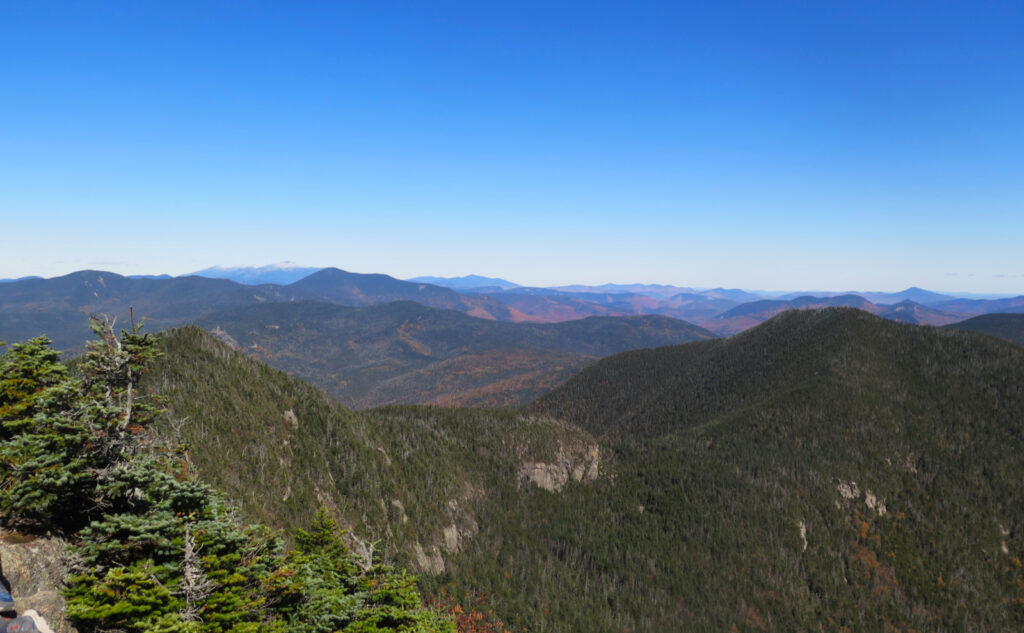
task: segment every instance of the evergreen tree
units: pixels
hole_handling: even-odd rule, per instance
[[[298,530],[294,536],[296,547],[286,557],[277,591],[281,611],[288,615],[292,629],[307,633],[330,633],[335,630],[356,633],[375,633],[387,631],[402,631],[412,633],[455,632],[454,624],[433,611],[422,608],[422,599],[416,588],[416,578],[375,561],[369,568],[363,569],[360,559],[347,548],[342,539],[343,534],[325,509],[321,508],[308,531]]]
[[[284,556],[281,539],[263,526],[240,526],[233,510],[217,492],[191,475],[177,455],[159,451],[147,441],[146,426],[160,410],[138,391],[139,380],[147,363],[157,355],[154,338],[141,334],[137,325],[115,337],[112,322],[92,321],[97,337],[77,366],[82,377],[73,378],[45,337],[12,346],[0,359],[0,524],[37,533],[57,532],[71,539],[72,569],[65,590],[68,617],[82,633],[125,631],[136,633],[269,633],[287,630],[365,633],[389,631],[454,633],[453,622],[424,607],[413,577],[378,564],[364,570],[345,546],[336,524],[323,510],[309,530],[296,534],[297,549]]]
[[[46,337],[39,337],[13,346],[0,358],[0,498],[0,524],[29,531],[60,531],[76,522],[93,504],[94,476],[89,448],[92,432],[80,414],[80,383],[70,377]]]

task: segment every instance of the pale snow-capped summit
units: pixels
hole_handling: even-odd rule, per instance
[[[291,262],[281,262],[258,267],[237,267],[215,266],[191,273],[191,275],[220,279],[227,279],[247,285],[271,284],[284,285],[290,284],[320,270],[320,267],[307,267]]]

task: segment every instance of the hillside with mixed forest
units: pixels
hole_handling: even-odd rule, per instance
[[[321,388],[347,406],[364,407],[398,403],[500,407],[525,403],[558,385],[594,359],[622,351],[714,338],[713,334],[692,324],[662,316],[597,317],[552,324],[511,323],[479,319],[456,311],[431,308],[414,302],[404,301],[357,308],[314,302],[270,303],[214,313],[199,320],[199,324],[245,352]]]
[[[624,354],[601,361],[531,407],[573,422],[618,447],[620,464],[630,472],[617,478],[616,488],[629,479],[645,515],[667,527],[681,555],[703,578],[684,591],[683,604],[717,602],[750,629],[807,630],[824,624],[852,630],[1016,630],[1024,623],[1021,559],[1024,498],[1019,482],[1024,472],[1024,349],[987,337],[891,323],[860,311],[838,310],[787,312],[759,327],[729,339]]]
[[[224,491],[254,519],[287,528],[306,526],[321,503],[327,506],[342,524],[353,529],[357,550],[375,542],[388,557],[438,570],[463,541],[478,530],[482,517],[491,516],[510,498],[518,496],[526,483],[543,471],[555,479],[594,477],[600,457],[592,437],[577,428],[552,419],[509,412],[423,407],[391,407],[358,412],[346,409],[314,387],[237,352],[199,328],[189,327],[161,333],[158,345],[163,352],[142,385],[145,390],[166,395],[168,410],[155,427],[161,436],[190,446],[189,459],[206,479]]]
[[[597,362],[520,414],[402,407],[351,413],[296,382],[237,353],[196,329],[167,333],[162,368],[153,374],[152,390],[169,392],[171,415],[161,428],[189,442],[196,467],[239,497],[245,511],[300,522],[308,499],[324,502],[365,542],[374,539],[390,559],[422,571],[421,586],[430,593],[446,587],[486,594],[503,621],[537,631],[675,631],[683,620],[694,631],[747,630],[1017,630],[1023,626],[1024,495],[1018,484],[1024,474],[1024,349],[986,336],[888,322],[852,309],[787,312],[735,338],[623,353]]]

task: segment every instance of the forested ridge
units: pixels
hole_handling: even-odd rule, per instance
[[[674,595],[697,609],[685,611],[709,630],[735,625],[742,629],[811,630],[821,626],[857,630],[1018,630],[1024,623],[1024,577],[1021,573],[1024,457],[1024,349],[979,335],[888,322],[852,309],[791,312],[731,339],[623,354],[597,363],[531,408],[566,418],[603,437],[615,448],[621,471],[610,488],[623,498],[616,522],[644,524],[652,569],[644,573],[684,583]],[[661,571],[666,555],[679,564]],[[627,499],[637,501],[632,517],[626,509]]]
[[[166,411],[153,422],[157,438],[169,446],[188,446],[180,461],[223,489],[245,516],[288,529],[310,525],[319,505],[351,531],[343,540],[354,553],[419,571],[419,590],[429,595],[486,600],[480,614],[529,631],[994,631],[1024,629],[1024,490],[1024,348],[983,335],[892,323],[854,309],[787,312],[756,328],[728,339],[619,354],[597,363],[521,412],[398,406],[353,413],[305,384],[235,352],[196,327],[169,331],[158,337],[161,352],[139,390],[166,395]]]

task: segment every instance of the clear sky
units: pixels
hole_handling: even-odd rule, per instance
[[[912,285],[947,291],[1024,293],[1024,3],[915,1],[587,2],[350,1],[324,2],[33,2],[0,3],[0,278],[97,268],[127,274],[188,272],[214,265],[259,265],[283,260],[398,276],[485,274],[528,284],[638,282],[772,289],[896,290]]]

